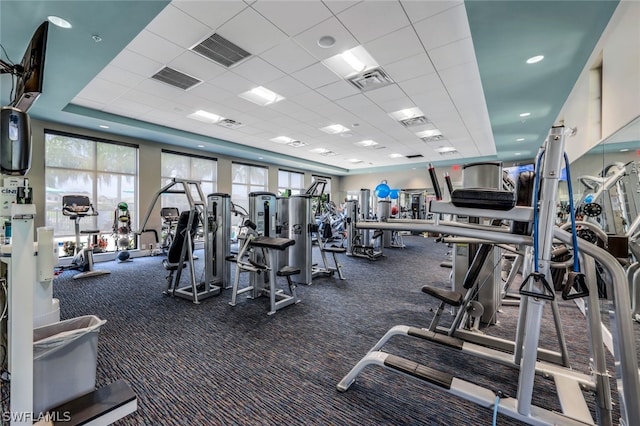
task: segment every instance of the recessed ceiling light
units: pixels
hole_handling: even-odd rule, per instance
[[[204,148],[206,146],[202,144],[198,144],[197,147],[202,148]]]
[[[431,130],[426,130],[419,132],[416,133],[417,136],[421,138],[439,136],[443,134],[437,129],[433,129]]]
[[[349,162],[355,164],[363,162],[362,160],[354,158],[348,160]]]
[[[294,139],[289,137],[283,136],[280,136],[270,139],[270,141],[278,143],[286,144],[294,141]]]
[[[422,116],[424,115],[420,109],[416,107],[412,108],[408,108],[393,112],[387,114],[396,121],[400,121],[409,119]]]
[[[399,158],[404,157],[404,155],[397,153],[393,153],[389,155],[389,157],[394,158]]]
[[[363,71],[365,68],[365,64],[360,61],[354,54],[352,51],[349,50],[344,52],[341,55],[342,58],[354,71],[359,72]]]
[[[310,152],[312,152],[320,154],[324,154],[328,152],[329,152],[329,150],[324,148],[315,148],[310,150]]]
[[[47,20],[53,24],[61,28],[68,29],[72,27],[72,25],[66,20],[60,17],[53,15],[47,17]]]
[[[627,152],[630,150],[627,148],[623,148],[625,149],[620,149],[620,152]]]
[[[350,130],[348,128],[340,124],[333,124],[319,129],[322,131],[331,134],[335,134],[347,132]]]
[[[110,126],[106,125],[101,124],[100,126],[99,124],[99,127],[104,129],[108,129],[109,127]]]
[[[527,117],[531,115],[531,113],[530,112],[527,112],[519,114],[520,117]]]
[[[263,160],[263,157],[258,157],[259,160]]]
[[[263,106],[269,105],[280,101],[286,99],[278,94],[272,91],[261,86],[257,87],[252,89],[239,95],[242,98],[257,104]]]
[[[332,47],[335,43],[336,41],[334,37],[327,35],[320,37],[317,43],[320,47],[324,48],[328,48]]]
[[[209,123],[216,123],[222,120],[224,118],[219,115],[202,110],[199,110],[189,115],[186,117],[193,119],[204,122]]]
[[[442,153],[454,152],[457,150],[453,147],[449,147],[445,146],[444,147],[440,147],[434,150],[437,152]]]
[[[538,56],[534,56],[526,60],[527,65],[528,64],[533,64],[541,61],[545,58],[544,57],[543,55],[536,55]]]
[[[517,152],[513,155],[518,156],[522,155],[521,154],[520,152]]]
[[[525,138],[517,138],[516,141],[520,142],[525,140]]]
[[[362,140],[364,141],[357,142],[354,144],[359,146],[368,147],[378,145],[378,142],[371,140]]]

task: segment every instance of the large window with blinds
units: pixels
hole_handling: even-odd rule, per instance
[[[304,173],[297,172],[280,169],[278,172],[278,195],[284,195],[287,190],[290,190],[291,195],[297,195],[303,193],[305,189],[304,184]]]
[[[232,202],[239,205],[248,210],[248,197],[250,192],[263,192],[268,190],[268,169],[265,167],[233,162],[232,167]]]
[[[197,181],[199,181],[204,197],[217,191],[217,160],[207,157],[169,151],[163,150],[161,154],[161,184],[163,187],[169,183],[175,178]],[[179,194],[163,194],[161,198],[161,203],[162,207],[176,207],[179,211],[188,210],[189,206],[188,200],[185,195]],[[200,195],[193,193],[194,198],[198,200]],[[182,189],[183,185],[177,185],[175,189]]]
[[[63,195],[78,195],[87,196],[97,212],[98,216],[86,216],[80,220],[80,230],[99,230],[98,238],[108,243],[108,249],[115,249],[113,228],[117,205],[122,202],[126,202],[132,217],[131,228],[136,229],[138,213],[137,198],[137,188],[138,146],[76,135],[45,130],[45,193],[46,197],[45,214],[45,225],[54,228],[54,234],[57,241],[73,241],[75,237],[74,221],[62,214]],[[83,235],[82,240],[87,236]]]

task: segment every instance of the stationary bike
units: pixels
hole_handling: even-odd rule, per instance
[[[110,271],[93,270],[93,250],[91,247],[91,237],[98,234],[100,230],[80,230],[80,220],[85,217],[90,216],[97,216],[98,212],[94,208],[87,196],[77,195],[65,195],[63,198],[62,214],[74,221],[75,239],[75,254],[70,265],[60,269],[64,270],[75,269],[82,271],[72,278],[77,279],[94,276],[109,274]],[[87,235],[87,243],[84,247],[80,248],[80,234]]]

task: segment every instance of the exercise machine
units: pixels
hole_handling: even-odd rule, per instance
[[[88,197],[83,195],[64,195],[62,201],[62,214],[74,221],[75,241],[75,253],[70,265],[61,268],[62,270],[77,269],[81,271],[79,274],[74,275],[73,279],[79,279],[83,278],[110,274],[110,271],[94,270],[93,249],[92,238],[96,238],[100,231],[98,230],[80,230],[80,221],[86,217],[98,216],[98,212],[94,208]],[[87,236],[87,242],[81,249],[80,236],[82,234]]]
[[[296,293],[296,284],[292,281],[291,277],[301,273],[299,268],[288,266],[277,268],[278,260],[278,253],[295,244],[294,240],[286,238],[270,237],[261,235],[256,224],[247,219],[241,226],[238,238],[240,245],[238,255],[227,260],[234,262],[236,266],[236,271],[232,288],[232,297],[229,305],[236,306],[238,294],[249,293],[248,298],[253,299],[263,296],[268,296],[270,301],[269,315],[274,315],[279,309],[301,302]],[[279,275],[287,278],[289,294],[276,287],[276,279]],[[243,272],[250,273],[250,285],[240,288],[240,277]],[[264,274],[263,280],[257,278]],[[262,197],[256,193],[255,197]],[[256,256],[259,251],[260,256]]]
[[[129,251],[128,251],[132,241],[129,235],[132,233],[131,224],[131,217],[129,211],[128,204],[124,202],[119,202],[114,212],[114,220],[112,229],[117,251],[116,259],[120,262],[127,262],[131,261]]]
[[[627,282],[624,270],[615,257],[593,244],[587,244],[563,230],[553,226],[557,201],[557,189],[564,149],[565,128],[560,126],[552,128],[542,151],[538,154],[536,170],[540,179],[539,194],[534,200],[534,207],[517,206],[507,210],[483,209],[479,207],[459,207],[447,202],[431,202],[431,213],[509,220],[534,223],[533,237],[513,234],[485,226],[444,221],[432,224],[422,223],[413,225],[388,223],[384,224],[364,223],[360,225],[369,229],[404,229],[443,233],[488,241],[497,244],[533,245],[535,254],[526,271],[532,270],[519,289],[522,298],[519,308],[519,319],[514,348],[511,353],[420,328],[401,325],[391,328],[337,385],[339,391],[347,391],[367,365],[375,365],[419,379],[431,386],[527,423],[544,425],[559,424],[595,424],[590,411],[582,395],[582,388],[596,393],[598,423],[612,425],[609,376],[604,351],[602,326],[595,283],[586,273],[584,284],[590,292],[578,295],[585,298],[592,371],[588,374],[582,374],[558,364],[540,361],[538,347],[543,307],[556,296],[549,285],[552,244],[555,238],[579,251],[583,257],[595,259],[611,277],[612,299],[615,311],[628,308],[630,304]],[[492,389],[484,388],[448,372],[382,351],[386,342],[393,336],[407,336],[474,356],[505,364],[518,369],[518,388],[515,397],[497,393],[499,382]],[[612,319],[613,344],[621,418],[619,424],[633,424],[640,416],[640,382],[632,321],[629,315],[615,315]],[[562,410],[557,412],[533,404],[534,379],[537,372],[553,378]],[[581,281],[576,274],[573,280]]]
[[[214,268],[205,266],[204,281],[198,282],[194,262],[194,237],[199,224],[203,225],[205,237],[204,244],[205,262],[210,262],[214,260],[213,243],[209,227],[213,222],[209,220],[207,206],[207,199],[204,195],[199,181],[176,178],[172,178],[170,182],[158,190],[154,197],[136,235],[152,231],[158,244],[158,235],[156,229],[146,229],[146,225],[153,212],[158,199],[164,194],[183,194],[187,199],[190,208],[180,213],[173,242],[169,248],[168,258],[163,261],[164,268],[168,271],[167,280],[167,289],[162,293],[190,300],[195,304],[199,304],[201,300],[220,294],[222,290],[221,286],[215,284],[212,274]],[[183,268],[188,267],[190,279],[189,285],[181,286],[180,282]],[[182,229],[177,229],[182,221]]]
[[[377,260],[383,256],[381,238],[383,234],[383,230],[375,230],[370,239],[366,238],[372,233],[367,229],[358,229],[355,224],[359,221],[366,222],[359,213],[359,207],[358,200],[348,200],[346,204],[347,214],[347,240],[346,255],[349,256],[365,258],[371,260]]]
[[[207,213],[206,218],[207,222],[205,238],[208,240],[208,245],[214,249],[210,251],[211,259],[206,258],[205,268],[211,269],[206,274],[210,279],[211,284],[218,286],[224,289],[231,287],[230,266],[226,259],[231,255],[230,246],[231,248],[231,202],[230,195],[225,193],[215,193],[207,195]]]
[[[297,284],[310,285],[312,282],[312,278],[316,277],[313,272],[312,246],[313,242],[312,233],[318,229],[312,224],[312,197],[306,193],[299,195],[294,195],[289,198],[288,213],[288,238],[295,240],[295,246],[288,249],[288,265],[300,269],[300,273],[290,278]]]
[[[180,211],[175,207],[162,207],[160,213],[162,220],[160,248],[165,255],[172,243],[175,236],[175,230],[179,216],[180,216]]]

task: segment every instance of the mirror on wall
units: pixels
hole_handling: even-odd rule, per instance
[[[620,235],[638,233],[640,210],[640,116],[636,118],[605,139],[581,157],[571,163],[570,169],[574,201],[579,218],[597,223],[606,233]],[[563,188],[564,197],[560,198],[568,201],[567,188]],[[558,215],[560,219],[563,210],[567,206],[560,206]]]

